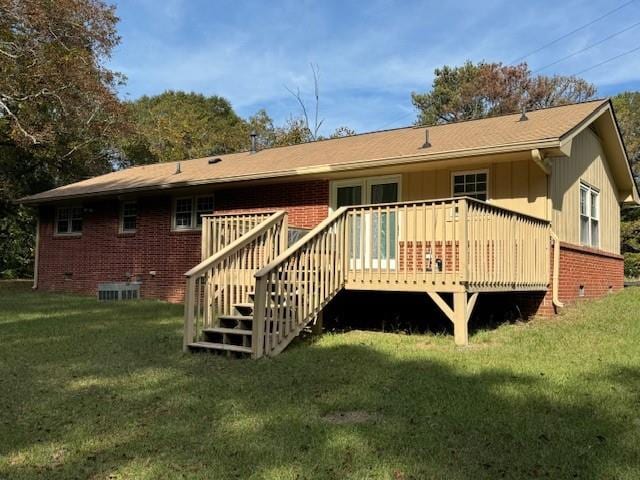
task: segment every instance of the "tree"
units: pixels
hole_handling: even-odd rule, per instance
[[[133,134],[126,137],[121,147],[128,162],[136,164],[143,163],[176,161],[212,155],[235,152],[247,148],[249,140],[249,126],[236,114],[228,101],[221,97],[175,91],[168,91],[156,96],[145,96],[127,105],[133,128]],[[254,123],[265,122],[264,116],[254,118]]]
[[[110,170],[110,140],[120,132],[124,124],[122,116],[124,111],[115,92],[124,78],[105,67],[105,62],[120,39],[116,32],[117,19],[114,8],[98,0],[0,0],[0,219],[0,275],[27,275],[32,258],[34,217],[30,210],[16,207],[13,201],[21,196]]]
[[[634,174],[636,177],[640,176],[640,92],[624,92],[612,98],[612,101],[618,122],[626,147],[629,159],[633,167]]]
[[[340,126],[331,134],[329,138],[339,138],[356,135],[356,131],[346,126]]]
[[[435,70],[435,77],[430,91],[425,93],[411,93],[412,102],[418,110],[418,124],[448,123],[454,121],[475,119],[494,115],[517,112],[524,107],[528,109],[541,108],[587,100],[595,95],[596,91],[594,86],[577,77],[557,76],[533,76],[526,63],[513,66],[482,62],[475,64],[469,61],[458,67],[444,66]]]
[[[43,0],[0,0],[0,112],[5,125],[5,139],[27,147],[36,146],[47,148],[59,145],[69,150],[56,152],[66,158],[93,142],[109,138],[112,130],[117,127],[117,117],[122,112],[115,90],[124,78],[105,67],[104,63],[120,39],[116,32],[117,17],[113,6],[107,6],[99,0],[58,0],[54,2]]]
[[[640,176],[640,92],[624,92],[611,98],[621,132],[636,181]],[[624,208],[622,212],[621,239],[622,251],[625,258],[625,275],[632,278],[640,278],[640,208]]]
[[[297,118],[292,122],[289,122],[289,126],[292,126],[299,131],[307,131],[304,137],[309,139],[308,141],[319,140],[319,131],[325,119],[319,119],[319,107],[320,103],[319,88],[319,67],[311,62],[310,66],[313,74],[314,90],[314,102],[313,118],[314,122],[312,126],[309,117],[308,109],[303,99],[299,87],[294,91],[288,87],[285,87],[290,94],[294,97],[300,106],[301,116]]]

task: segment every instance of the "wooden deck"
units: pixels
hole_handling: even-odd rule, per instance
[[[325,305],[341,290],[419,291],[428,294],[454,324],[456,344],[467,344],[467,323],[479,292],[546,290],[549,282],[550,227],[549,222],[468,198],[454,198],[431,201],[394,203],[340,208],[295,244],[287,247],[287,215],[283,212],[204,217],[203,262],[187,273],[187,290],[185,310],[185,349],[192,347],[247,352],[249,348],[253,358],[276,355],[304,328],[320,316]],[[245,318],[237,325],[244,331],[241,335],[220,324],[235,314]],[[444,300],[443,293],[452,293],[451,305]],[[244,304],[250,312],[240,312]],[[252,335],[245,334],[249,324]]]

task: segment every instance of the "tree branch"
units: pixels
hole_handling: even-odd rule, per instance
[[[309,120],[306,107],[301,97],[299,87],[296,92],[293,92],[290,88],[285,85],[285,89],[297,100],[302,110],[303,115],[305,123],[305,127],[311,132],[309,125]]]
[[[40,144],[36,137],[28,133],[22,126],[20,122],[17,117],[5,103],[0,99],[0,108],[5,111],[8,116],[12,119],[17,127],[21,132],[25,136],[30,139],[33,144]]]

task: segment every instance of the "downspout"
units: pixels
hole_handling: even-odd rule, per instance
[[[38,212],[36,222],[36,235],[35,240],[34,263],[34,267],[33,284],[32,289],[38,289],[38,277],[39,261],[40,239],[40,212],[38,208]]]
[[[550,230],[550,235],[553,241],[553,256],[552,289],[552,302],[556,310],[563,308],[564,304],[559,299],[559,275],[560,253],[560,244],[559,239],[553,230]],[[536,148],[531,150],[531,155],[532,159],[546,175],[547,185],[547,216],[550,220],[550,215],[549,192],[551,191],[550,186],[550,176],[552,172],[551,165],[549,161],[539,149]]]
[[[554,257],[553,259],[552,294],[552,302],[554,306],[558,309],[564,308],[564,304],[559,300],[559,281],[560,247],[560,243],[558,237],[553,230],[550,230],[550,234],[553,241],[553,253]]]
[[[532,159],[547,176],[551,175],[551,170],[549,162],[544,156],[540,150],[536,148],[531,150]]]

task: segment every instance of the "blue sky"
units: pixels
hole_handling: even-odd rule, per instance
[[[359,1],[124,0],[116,2],[122,40],[109,65],[129,78],[120,96],[130,99],[174,89],[226,97],[241,116],[247,117],[264,107],[278,124],[300,112],[297,103],[285,87],[299,88],[311,104],[313,85],[310,61],[320,67],[321,118],[325,119],[323,134],[344,124],[359,132],[409,125],[416,119],[409,93],[429,89],[435,68],[444,64],[458,65],[467,60],[512,61],[628,2],[624,0],[594,1],[585,0],[475,1],[387,1],[379,0]],[[636,0],[594,24],[526,58],[533,71],[640,22],[640,0]],[[625,90],[640,89],[640,50],[582,74],[597,86],[601,97]],[[574,74],[640,45],[640,24],[622,34],[539,73]]]

